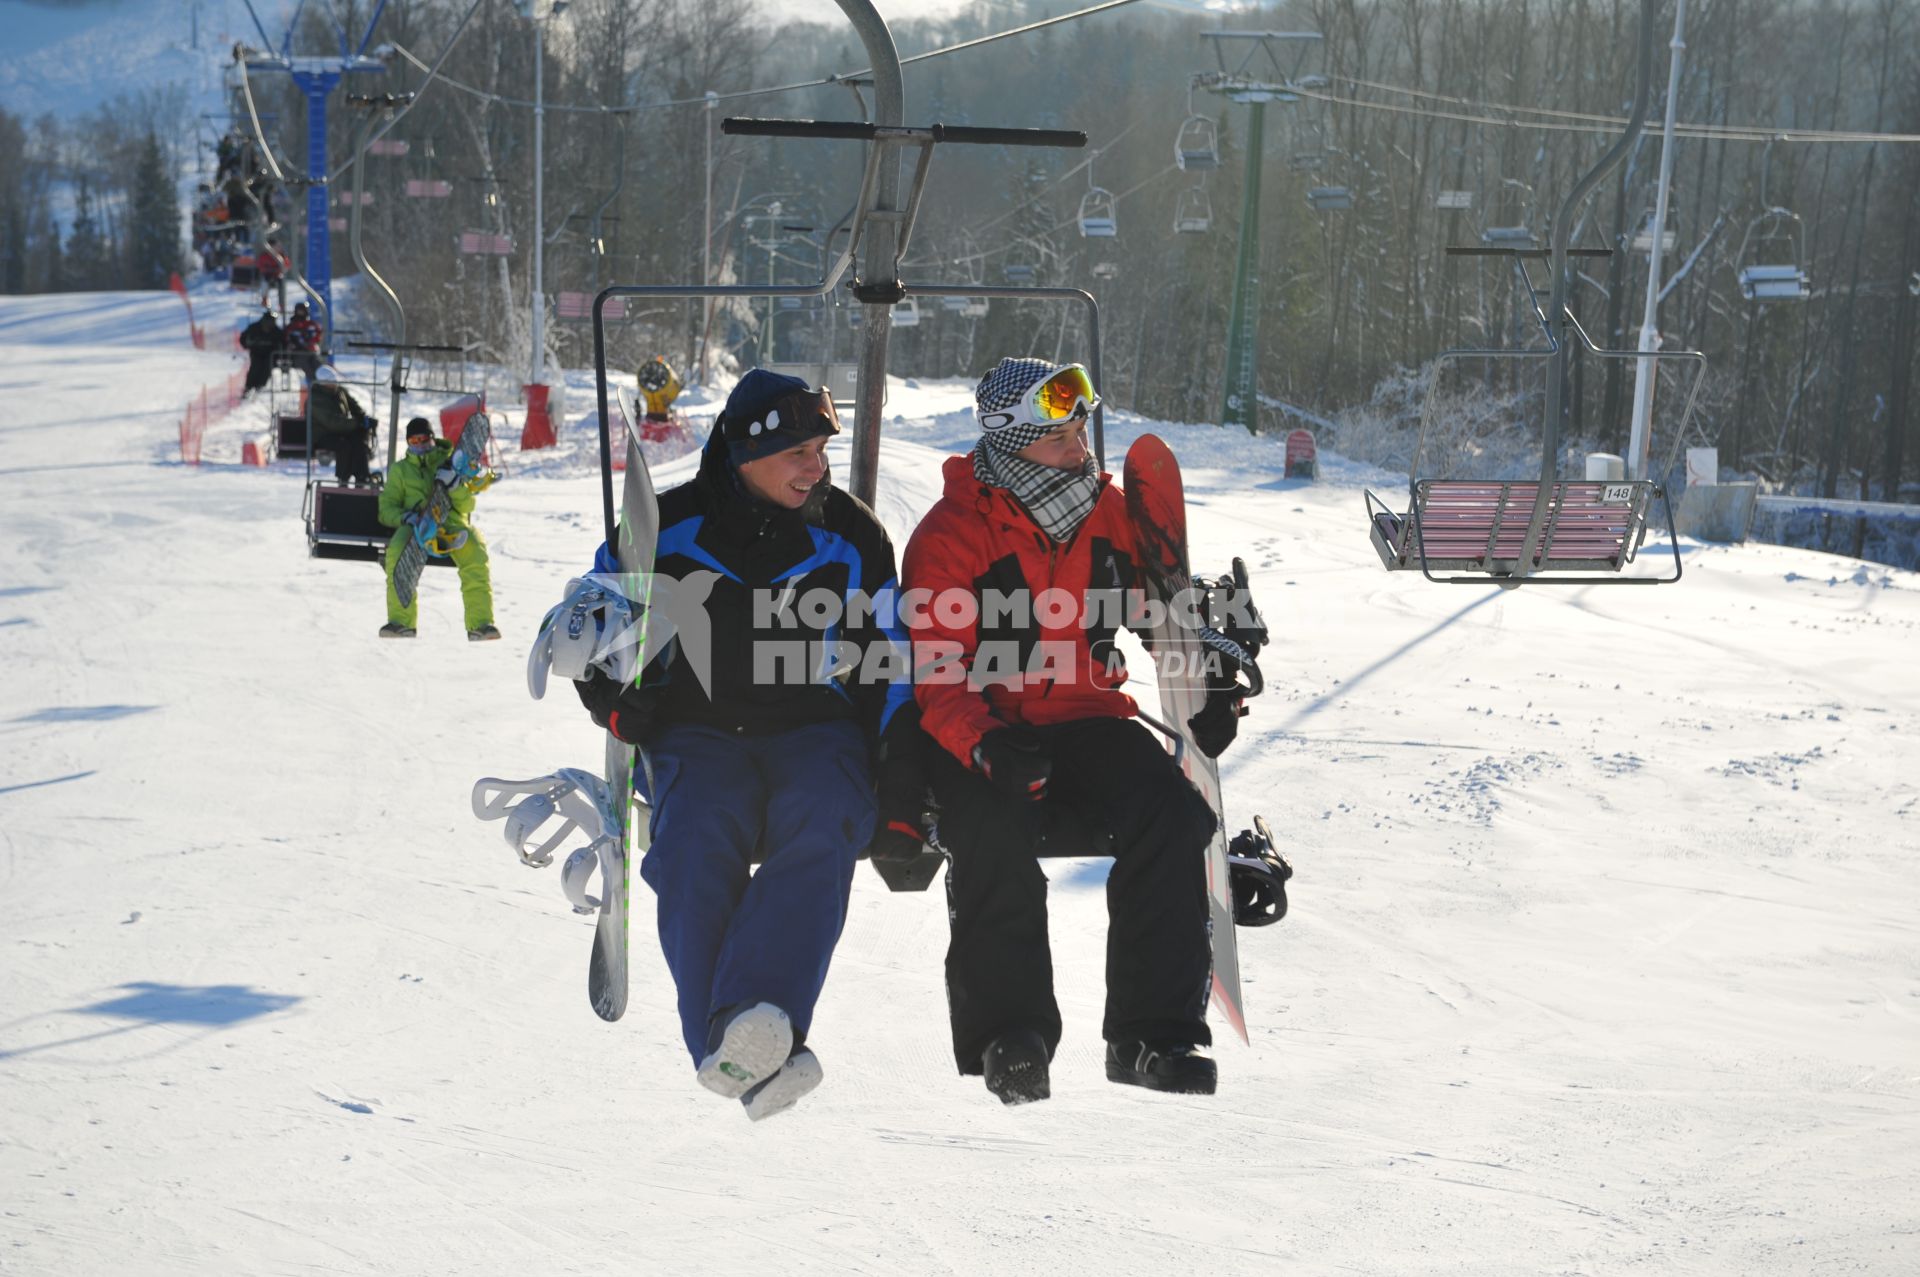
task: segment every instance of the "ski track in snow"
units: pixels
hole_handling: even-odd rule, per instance
[[[591,923],[568,912],[554,871],[530,875],[466,805],[472,779],[594,763],[599,739],[572,704],[524,695],[524,643],[600,537],[588,376],[572,371],[563,446],[537,458],[502,448],[509,476],[481,500],[505,643],[464,643],[452,573],[426,577],[419,641],[380,644],[380,569],[305,557],[301,467],[238,468],[241,439],[267,422],[257,402],[209,430],[198,470],[176,464],[178,408],[236,363],[187,349],[176,297],[0,298],[0,362],[15,410],[0,432],[0,1080],[11,1116],[0,1142],[0,1272],[77,1274],[775,1272],[1018,1274],[1092,1267],[1117,1273],[1910,1273],[1920,1203],[1920,954],[1913,917],[1920,701],[1911,669],[1920,605],[1913,575],[1776,546],[1687,547],[1686,580],[1661,590],[1480,593],[1382,573],[1366,539],[1359,487],[1395,479],[1330,457],[1318,484],[1282,480],[1276,442],[1111,414],[1108,465],[1142,429],[1164,433],[1188,471],[1196,568],[1217,573],[1239,552],[1276,637],[1262,697],[1223,764],[1232,828],[1265,811],[1298,869],[1286,921],[1239,935],[1253,1049],[1223,1040],[1218,1097],[1158,1097],[1105,1083],[1100,1052],[1104,864],[1051,866],[1057,983],[1067,1027],[1049,1103],[1009,1111],[954,1071],[945,1032],[942,893],[893,897],[863,868],[813,1034],[827,1081],[793,1113],[757,1127],[695,1085],[678,1040],[648,892],[635,888],[633,1006],[616,1027],[594,1019],[583,990]],[[971,442],[965,382],[893,383],[878,508],[899,546],[939,491],[938,458]],[[212,334],[231,330],[240,302],[202,288],[195,313]],[[659,465],[661,487],[692,473],[691,454]],[[693,392],[701,430],[717,396]]]

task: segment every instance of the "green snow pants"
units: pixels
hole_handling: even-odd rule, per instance
[[[458,571],[464,608],[466,628],[470,631],[493,623],[493,608],[490,579],[489,557],[484,540],[477,529],[469,528],[466,542],[449,554]],[[418,590],[413,605],[403,607],[394,588],[394,571],[402,548],[414,533],[404,524],[390,537],[385,556],[387,618],[389,622],[416,627]]]

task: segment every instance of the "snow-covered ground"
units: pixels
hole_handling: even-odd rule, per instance
[[[1920,577],[1801,551],[1685,544],[1686,579],[1665,589],[1478,590],[1383,573],[1365,539],[1360,486],[1394,481],[1330,459],[1318,484],[1282,480],[1279,446],[1200,426],[1159,426],[1189,470],[1197,565],[1217,571],[1241,552],[1279,644],[1225,772],[1233,828],[1265,811],[1298,869],[1286,922],[1240,935],[1252,1049],[1222,1031],[1217,1097],[1160,1098],[1105,1082],[1100,1063],[1102,865],[1057,866],[1052,917],[1066,1030],[1050,1103],[1009,1111],[951,1068],[944,1026],[942,896],[890,896],[865,869],[814,1030],[828,1082],[792,1114],[758,1127],[696,1085],[683,1057],[643,892],[630,1013],[611,1028],[592,1016],[583,988],[590,927],[467,810],[471,781],[595,763],[599,741],[569,695],[536,704],[524,694],[523,653],[537,619],[599,540],[597,481],[583,459],[521,458],[480,504],[506,643],[467,644],[451,575],[428,575],[419,641],[383,644],[380,569],[306,557],[297,471],[233,466],[252,406],[208,433],[205,467],[176,464],[179,406],[234,362],[189,349],[176,297],[0,298],[0,844],[0,1095],[0,1271],[26,1274],[864,1273],[1910,1273],[1920,1266],[1920,946],[1916,946]],[[900,543],[935,495],[937,458],[969,438],[963,383],[892,386],[879,508]],[[200,322],[222,332],[236,303],[200,294]],[[1112,422],[1109,457],[1149,422]]]

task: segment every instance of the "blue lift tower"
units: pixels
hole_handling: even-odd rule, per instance
[[[306,211],[307,219],[304,276],[320,297],[329,334],[334,326],[330,283],[331,279],[328,178],[328,97],[347,73],[384,71],[385,64],[365,52],[387,1],[379,0],[356,44],[330,4],[329,11],[335,13],[339,52],[325,55],[296,55],[292,49],[293,34],[306,3],[301,0],[289,19],[277,53],[254,53],[244,58],[245,66],[251,70],[281,71],[290,74],[307,101]],[[265,46],[273,47],[250,0],[246,0],[248,10]]]

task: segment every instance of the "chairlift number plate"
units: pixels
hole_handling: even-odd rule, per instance
[[[1600,501],[1604,504],[1631,504],[1634,496],[1635,485],[1631,483],[1608,483],[1601,488]]]

